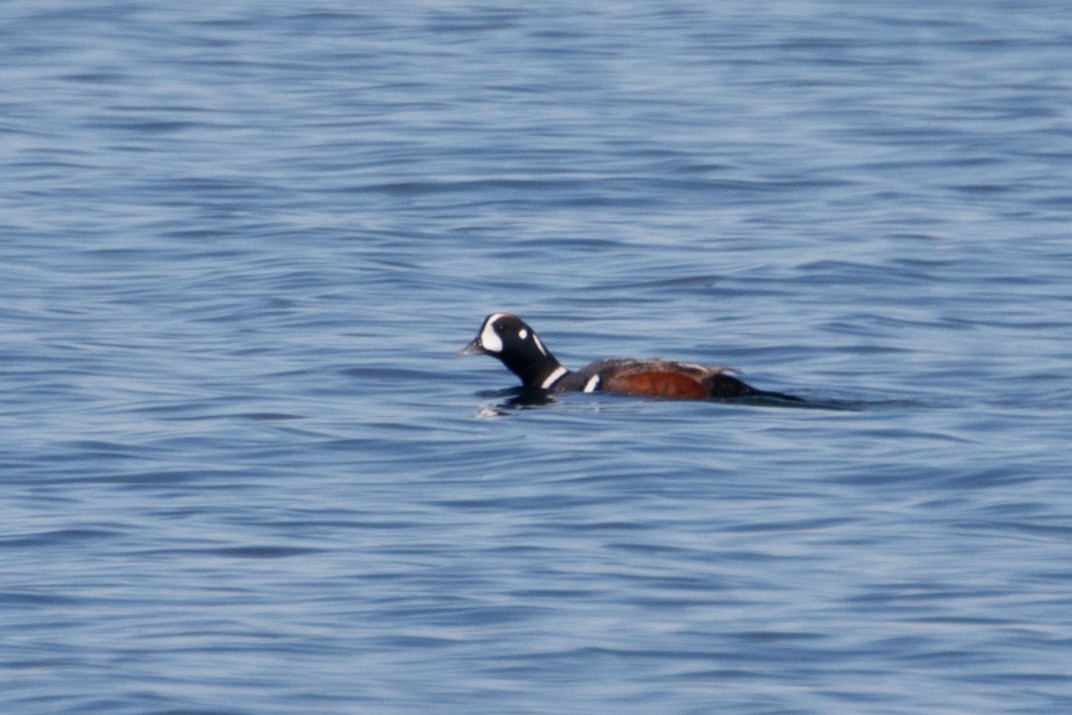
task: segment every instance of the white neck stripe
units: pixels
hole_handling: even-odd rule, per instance
[[[559,379],[569,371],[565,367],[560,365],[545,379],[541,385],[541,389],[548,389]]]

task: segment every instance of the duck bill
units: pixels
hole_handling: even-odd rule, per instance
[[[488,353],[482,345],[479,336],[473,339],[470,343],[457,352],[457,356],[468,356]]]

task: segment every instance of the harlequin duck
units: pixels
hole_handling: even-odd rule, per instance
[[[486,354],[497,358],[511,371],[520,378],[525,388],[549,391],[612,392],[672,398],[715,398],[764,397],[800,402],[800,398],[780,393],[759,390],[728,374],[726,368],[656,359],[611,359],[594,362],[576,371],[569,371],[548,351],[534,331],[522,319],[507,313],[495,313],[486,317],[476,337],[457,354],[462,355]]]

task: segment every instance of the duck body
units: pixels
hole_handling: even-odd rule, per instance
[[[721,399],[754,396],[801,401],[793,396],[756,389],[728,373],[727,368],[659,359],[614,358],[594,362],[574,371],[568,370],[548,351],[534,331],[522,319],[507,313],[495,313],[486,317],[476,337],[460,351],[460,355],[486,354],[498,359],[521,380],[524,388],[558,392],[609,392],[677,399]]]

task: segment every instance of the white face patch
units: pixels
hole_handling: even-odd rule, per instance
[[[501,339],[496,332],[494,328],[494,323],[504,314],[498,313],[489,317],[485,322],[484,327],[480,335],[480,343],[483,348],[489,352],[494,353],[501,353],[504,347]]]
[[[599,386],[600,382],[600,378],[598,374],[593,376],[584,384],[583,392],[588,393],[594,392]]]

